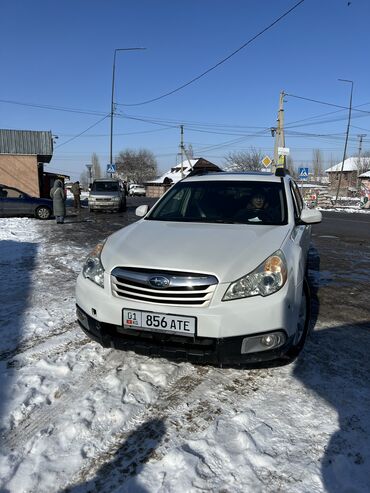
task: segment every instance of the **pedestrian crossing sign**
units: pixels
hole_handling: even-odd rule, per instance
[[[308,178],[309,172],[309,168],[305,167],[301,167],[300,169],[299,167],[299,179],[303,180],[307,180]]]
[[[114,164],[107,164],[107,173],[115,173],[116,171],[116,165]]]

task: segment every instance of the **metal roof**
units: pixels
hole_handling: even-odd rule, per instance
[[[53,144],[51,131],[39,131],[17,130],[8,130],[0,129],[0,154],[23,155],[35,155],[39,156],[40,160],[46,162],[50,162],[53,152]]]

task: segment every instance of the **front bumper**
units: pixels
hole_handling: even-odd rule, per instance
[[[287,337],[284,345],[276,349],[244,354],[240,353],[245,336],[221,338],[210,338],[196,336],[192,338],[166,334],[125,329],[121,326],[100,322],[87,314],[77,305],[77,318],[80,326],[87,336],[99,343],[104,347],[109,347],[121,350],[132,350],[139,354],[164,357],[173,360],[189,361],[194,363],[235,366],[262,363],[278,359],[283,361],[293,344],[293,337]]]
[[[117,297],[112,295],[110,276],[105,272],[104,289],[79,274],[77,281],[76,292],[77,311],[79,323],[87,335],[105,347],[111,347],[119,349],[132,349],[137,352],[199,362],[230,365],[261,362],[281,358],[290,350],[296,331],[299,304],[296,297],[302,298],[300,292],[289,279],[281,290],[265,298],[259,296],[238,300],[223,302],[222,298],[229,284],[219,284],[209,305],[205,307],[187,306],[166,306],[158,304],[140,302]],[[176,334],[167,334],[153,331],[149,332],[123,328],[123,308],[134,310],[142,310],[196,318],[196,329],[194,337],[186,337]],[[285,344],[275,349],[261,351],[254,353],[241,353],[244,338],[270,334],[277,331],[285,335]]]
[[[119,202],[107,201],[105,202],[89,202],[89,208],[93,210],[119,210],[121,205]]]

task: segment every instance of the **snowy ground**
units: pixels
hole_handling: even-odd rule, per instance
[[[293,365],[274,368],[245,370],[202,367],[105,349],[87,339],[75,322],[74,285],[83,260],[92,245],[92,238],[100,241],[105,222],[90,220],[57,226],[53,221],[0,218],[0,375],[0,492],[62,492],[85,493],[90,491],[139,493],[150,492],[301,492],[364,493],[370,490],[370,349],[369,310],[358,306],[357,287],[369,287],[369,248],[365,245],[355,263],[352,250],[341,269],[335,269],[337,259],[332,253],[319,269],[318,249],[344,256],[334,238],[314,238],[310,276],[320,313],[313,333],[301,357]],[[344,303],[338,304],[342,292]]]

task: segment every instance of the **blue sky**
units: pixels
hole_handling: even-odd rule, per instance
[[[180,134],[180,124],[184,124],[185,144],[192,144],[196,158],[201,156],[221,165],[229,152],[247,150],[254,146],[272,157],[274,141],[268,129],[275,125],[280,91],[347,107],[351,85],[336,80],[340,78],[354,80],[353,105],[363,112],[354,111],[350,135],[349,154],[357,154],[359,134],[366,134],[362,150],[370,150],[370,101],[369,66],[370,36],[369,32],[370,0],[325,0],[306,0],[285,18],[227,61],[197,81],[174,94],[149,104],[133,106],[123,106],[159,97],[196,77],[226,57],[296,4],[299,0],[138,0],[132,1],[104,0],[3,0],[0,9],[1,62],[0,93],[0,129],[51,130],[57,137],[53,159],[46,170],[66,173],[76,180],[96,152],[103,169],[109,161],[110,117],[113,55],[116,48],[145,47],[146,51],[117,52],[115,87],[116,116],[114,120],[113,154],[125,149],[150,149],[157,158],[159,170],[164,171],[176,163]],[[309,166],[313,148],[321,148],[326,166],[342,157],[348,112],[334,106],[326,106],[287,95],[285,103],[286,144],[296,165]]]

